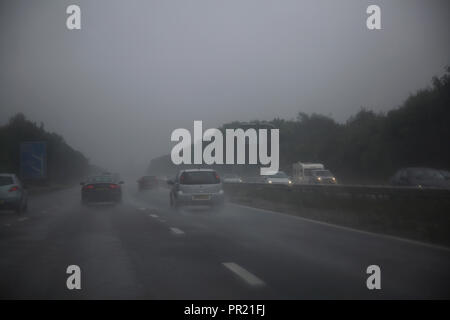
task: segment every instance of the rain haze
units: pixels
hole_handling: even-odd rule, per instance
[[[276,117],[287,119],[295,118],[300,111],[328,115],[342,123],[363,106],[376,111],[385,111],[400,105],[411,93],[430,84],[431,76],[442,74],[450,56],[449,1],[278,1],[258,0],[196,1],[2,1],[0,16],[1,59],[0,90],[1,103],[0,116],[2,125],[17,112],[23,112],[29,120],[45,123],[45,129],[60,133],[70,145],[84,153],[93,163],[115,171],[145,171],[151,158],[170,152],[171,147],[170,134],[176,127],[192,130],[193,120],[204,120],[204,128],[217,127],[232,121],[270,120]],[[370,31],[366,28],[366,8],[370,3],[381,6],[382,30]],[[66,7],[70,4],[80,5],[82,30],[70,31],[66,28]]]
[[[301,315],[304,309],[296,300],[393,300],[450,300],[450,0],[213,0],[0,0],[0,300],[146,299],[145,314],[161,311],[165,318],[175,319],[201,315],[213,318],[249,315],[280,319],[284,313]],[[178,300],[169,305],[160,300]]]

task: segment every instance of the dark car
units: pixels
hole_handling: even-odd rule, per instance
[[[445,170],[440,170],[441,175],[447,180],[450,180],[450,172]]]
[[[335,177],[330,171],[325,169],[320,169],[322,170],[312,170],[311,173],[312,183],[315,184],[337,184],[337,181]]]
[[[143,190],[156,188],[158,185],[158,180],[156,176],[143,176],[136,182],[138,182],[138,186],[140,191]]]
[[[123,181],[117,181],[113,175],[103,175],[99,176],[93,176],[88,178],[86,182],[82,182],[81,185],[82,185],[81,194],[82,203],[85,204],[96,202],[113,202],[118,203],[122,201],[122,190],[121,186],[123,183]]]
[[[392,177],[390,181],[392,185],[399,186],[427,187],[441,188],[450,189],[450,181],[444,177],[444,175],[438,170],[430,168],[423,168],[413,167],[411,168],[407,168],[401,169]]]

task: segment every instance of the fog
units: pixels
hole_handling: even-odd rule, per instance
[[[204,128],[216,127],[231,121],[271,120],[275,117],[294,119],[299,111],[329,115],[339,121],[344,121],[363,106],[378,111],[386,111],[399,105],[411,93],[428,85],[432,76],[442,74],[450,56],[450,6],[448,1],[366,1],[232,0],[222,1],[200,0],[183,1],[11,1],[0,3],[0,118],[3,125],[14,113],[23,112],[30,120],[45,123],[45,128],[63,135],[68,143],[85,154],[94,163],[114,171],[143,172],[152,158],[169,152],[174,143],[170,141],[170,133],[177,128],[193,129],[193,120],[203,120]],[[381,6],[382,30],[370,31],[366,28],[366,8],[370,3]],[[70,31],[66,28],[66,6],[77,3],[81,8],[82,30]]]

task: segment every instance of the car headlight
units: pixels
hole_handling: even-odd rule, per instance
[[[333,179],[331,180],[336,181],[336,178],[334,177],[331,178]]]
[[[268,180],[268,183],[271,184],[273,182],[270,180]]]
[[[320,181],[323,179],[321,177],[317,177],[317,180]]]
[[[292,184],[292,181],[290,180],[287,182],[290,184]]]

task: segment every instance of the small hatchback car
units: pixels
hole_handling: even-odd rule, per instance
[[[174,180],[169,180],[168,182],[172,187],[170,194],[170,205],[176,208],[183,205],[199,205],[222,206],[224,203],[224,192],[222,186],[221,180],[216,171],[209,169],[190,169],[188,170],[182,170],[179,172]]]
[[[21,213],[27,210],[27,192],[20,181],[15,174],[8,174],[0,174],[0,209],[13,210],[17,212],[17,213]]]

